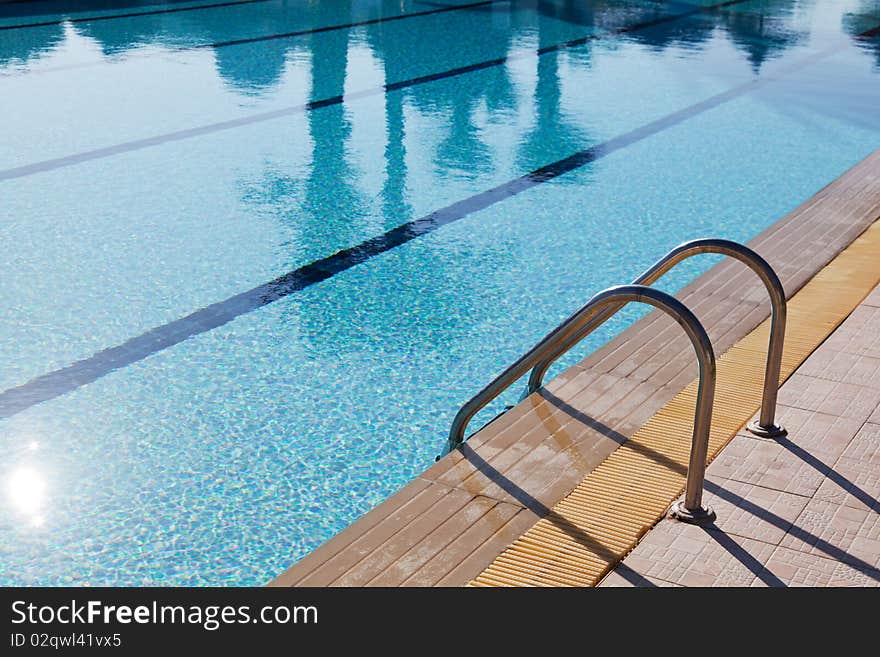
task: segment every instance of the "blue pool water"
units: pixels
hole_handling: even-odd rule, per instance
[[[47,1],[0,4],[0,243],[4,263],[0,297],[0,584],[263,584],[399,488],[434,460],[459,405],[596,291],[631,279],[676,243],[704,235],[747,241],[880,145],[880,0],[625,1],[267,0],[241,2]],[[559,366],[570,364],[614,335],[642,312],[631,307]],[[710,264],[693,260],[663,281],[673,291]],[[518,396],[514,390],[483,418]]]

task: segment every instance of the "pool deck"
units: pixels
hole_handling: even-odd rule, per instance
[[[711,526],[699,527],[665,519],[644,536],[635,549],[598,585],[607,586],[880,586],[880,287],[876,288],[779,390],[779,416],[790,432],[780,439],[761,439],[741,430],[707,469],[706,500],[717,511],[718,519]]]
[[[272,581],[273,586],[466,585],[485,572],[513,543],[545,517],[591,473],[690,385],[697,375],[691,345],[675,323],[655,311],[469,439],[464,448],[442,459],[394,495]],[[787,440],[768,441],[737,435],[710,466],[707,490],[720,518],[709,530],[664,520],[644,536],[634,551],[601,584],[749,584],[738,563],[757,581],[777,562],[788,575],[774,574],[781,582],[832,583],[856,576],[845,568],[856,568],[862,578],[880,566],[880,525],[876,508],[880,404],[880,363],[877,338],[880,315],[876,290],[781,388],[779,413],[791,432]],[[775,268],[790,298],[880,217],[880,154],[878,150],[749,243]],[[770,313],[765,289],[750,270],[729,259],[711,269],[677,294],[703,321],[718,354],[723,354],[758,327]],[[785,489],[780,467],[794,482],[813,481],[815,488]],[[828,433],[818,434],[808,418],[820,413]],[[766,480],[751,472],[753,460],[758,473],[765,464]],[[849,497],[833,490],[849,483]],[[799,435],[813,437],[805,445],[796,441]],[[858,363],[847,369],[840,365],[848,359]],[[825,561],[842,570],[831,572]],[[748,464],[737,470],[737,458]],[[584,299],[597,290],[584,290]]]

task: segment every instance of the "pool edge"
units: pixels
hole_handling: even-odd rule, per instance
[[[674,324],[653,312],[550,383],[544,396],[534,395],[472,437],[463,453],[456,451],[419,475],[392,496],[269,582],[270,586],[382,585],[461,586],[478,576],[507,546],[532,526],[693,380],[694,373],[686,339],[679,335]],[[790,299],[880,217],[880,148],[751,240],[749,245],[764,256],[778,272]],[[752,331],[770,314],[762,283],[743,266],[725,260],[692,282],[677,295],[700,316],[720,355]]]

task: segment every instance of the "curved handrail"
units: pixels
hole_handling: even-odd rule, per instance
[[[603,322],[630,302],[646,303],[667,313],[681,325],[690,339],[699,360],[699,381],[684,503],[684,509],[676,509],[677,515],[683,519],[697,521],[712,517],[711,511],[703,508],[701,504],[715,386],[716,366],[714,351],[706,331],[691,311],[682,303],[667,293],[641,285],[626,285],[608,288],[596,294],[583,307],[553,330],[542,340],[461,407],[453,420],[447,444],[447,453],[463,443],[466,426],[475,414],[537,364],[541,362],[563,342],[567,343],[582,332],[583,327],[605,310]]]
[[[767,360],[765,370],[760,417],[757,423],[751,423],[748,430],[763,436],[776,436],[784,434],[785,430],[774,422],[786,323],[786,302],[784,290],[778,276],[766,261],[752,249],[731,240],[707,238],[688,241],[677,246],[633,281],[633,285],[651,285],[680,262],[695,255],[707,253],[723,254],[743,262],[758,274],[768,291],[771,302],[771,324]],[[595,316],[591,322],[584,324],[580,332],[574,335],[566,342],[560,342],[555,350],[534,367],[529,378],[526,396],[540,389],[547,371],[554,362],[577,343],[582,340],[621,308],[622,304],[607,309],[601,314]]]

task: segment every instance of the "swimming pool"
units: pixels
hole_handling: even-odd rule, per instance
[[[0,583],[34,585],[263,584],[399,488],[434,460],[459,405],[600,288],[630,280],[673,245],[702,235],[747,241],[880,145],[880,3],[876,0],[686,2],[434,1],[307,2],[275,0],[154,3],[50,0],[0,5],[0,184],[4,265],[0,321],[0,480]],[[640,315],[635,309],[607,325],[561,365],[571,364]],[[663,281],[673,291],[710,263],[690,261]],[[516,399],[515,390],[485,415]]]

